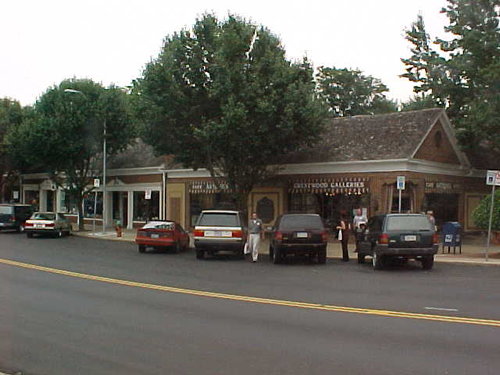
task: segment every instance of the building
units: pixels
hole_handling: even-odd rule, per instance
[[[448,221],[460,221],[465,230],[476,230],[470,216],[472,211],[489,191],[485,183],[486,168],[498,168],[498,160],[489,163],[475,158],[473,164],[459,148],[451,125],[443,109],[430,109],[373,116],[358,116],[334,119],[328,124],[318,144],[313,147],[284,156],[282,167],[276,176],[265,184],[254,188],[249,197],[249,211],[256,211],[267,225],[271,226],[279,214],[286,212],[317,212],[331,225],[335,224],[342,210],[350,211],[360,207],[368,214],[399,211],[399,192],[395,183],[398,176],[405,176],[405,189],[401,191],[401,210],[415,212],[433,210],[438,224]],[[106,202],[108,209],[107,224],[119,219],[128,229],[141,225],[149,218],[169,218],[179,222],[188,228],[192,227],[202,209],[230,207],[229,193],[223,181],[214,181],[207,171],[182,168],[169,157],[155,158],[150,147],[140,143],[114,158],[108,172]],[[41,209],[51,208],[71,212],[73,208],[65,201],[64,193],[41,174],[23,176],[22,196],[25,202],[38,201]],[[102,220],[102,193],[98,189],[96,202],[90,195],[84,205],[86,221]]]

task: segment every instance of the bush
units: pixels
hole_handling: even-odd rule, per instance
[[[473,220],[476,226],[482,229],[488,229],[491,203],[491,194],[483,199],[473,213]],[[495,194],[493,211],[492,226],[492,230],[500,230],[500,190],[496,190]]]

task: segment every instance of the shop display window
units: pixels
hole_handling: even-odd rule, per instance
[[[151,191],[151,199],[145,199],[145,191],[135,191],[133,194],[133,221],[147,221],[155,219],[159,219],[159,191]]]

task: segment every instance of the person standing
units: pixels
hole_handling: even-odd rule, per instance
[[[357,210],[356,208],[356,215],[354,216],[352,224],[354,232],[356,243],[356,251],[360,250],[359,249],[359,243],[363,235],[364,229],[366,228],[367,220],[368,222],[367,217],[363,214],[362,209],[358,208]]]
[[[342,238],[341,237],[342,253],[342,261],[346,262],[349,261],[348,244],[351,226],[348,215],[344,210],[341,214],[340,224],[335,228],[340,231]]]
[[[257,213],[253,212],[249,223],[248,250],[252,255],[252,260],[255,264],[258,258],[258,251],[261,240],[263,236],[263,224],[261,220],[257,217]]]

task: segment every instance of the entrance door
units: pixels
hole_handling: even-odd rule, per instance
[[[265,226],[270,226],[274,225],[275,220],[280,213],[279,206],[280,196],[279,192],[255,192],[257,193],[252,193],[251,197],[252,203],[251,201],[252,207],[251,205],[252,212],[256,212],[259,218],[261,219]]]

